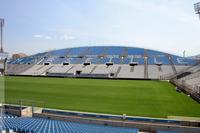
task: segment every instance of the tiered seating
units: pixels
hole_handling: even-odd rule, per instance
[[[127,57],[130,58],[134,57],[135,60],[139,60],[140,64],[144,64],[145,63],[141,60],[146,56],[150,58],[154,58],[154,57],[158,60],[163,62],[164,65],[169,64],[169,61],[168,54],[162,52],[151,50],[141,48],[127,47],[108,46],[104,46],[100,47],[96,46],[97,47],[80,47],[64,49],[59,50],[55,50],[38,54],[32,56],[9,61],[9,64],[18,64],[35,63],[40,59],[44,58],[43,63],[46,61],[55,62],[57,61],[55,60],[60,60],[59,56],[60,57],[64,57],[75,58],[82,56],[90,57],[91,56],[97,60],[99,55],[104,56],[108,58],[112,57],[116,59],[117,60],[121,58],[121,55],[125,56],[129,56]],[[191,59],[183,58],[178,56],[172,55],[170,55],[172,58],[174,64],[177,65],[182,65],[186,64],[190,65],[195,63],[195,61]],[[154,63],[153,60],[150,59],[149,65]],[[127,64],[129,63],[128,61]]]
[[[161,77],[161,69],[160,71],[158,67],[160,66],[154,65],[148,65],[148,77],[151,79],[160,79]]]
[[[70,63],[73,64],[82,64],[85,60],[86,59],[76,58],[70,58]]]
[[[171,131],[157,131],[157,133],[179,133],[181,132]]]
[[[109,70],[108,72],[107,67],[106,65],[97,65],[96,69],[93,71],[93,74],[109,74]]]
[[[163,77],[167,77],[171,75],[174,75],[173,69],[172,69],[171,65],[162,65],[161,68],[161,74]]]
[[[3,112],[2,116],[0,115],[0,119],[6,119],[6,118],[17,118],[17,116],[14,115],[11,115],[11,114],[4,114]],[[3,117],[2,116],[3,116]]]
[[[12,75],[13,74],[14,75],[19,74],[19,75],[23,72],[27,70],[33,66],[33,65],[24,64],[18,65],[20,64],[9,64],[7,68],[7,74]]]
[[[83,69],[83,65],[81,65],[82,67],[82,73],[86,74],[90,74],[91,73],[93,69],[96,65],[92,64],[87,66],[86,65]]]
[[[110,58],[100,58],[98,64],[105,64],[105,63],[110,61]]]
[[[156,63],[154,62],[158,60],[155,60],[155,57],[154,57],[148,57],[148,61],[147,59],[149,65],[154,65]]]
[[[180,73],[175,77],[171,80],[171,81],[186,92],[192,96],[190,97],[192,97],[199,102],[200,102],[200,68],[200,64],[197,65],[192,67],[189,67],[191,68],[185,70]]]
[[[34,66],[27,70],[21,73],[21,75],[42,75],[46,73],[49,69],[53,67],[53,65],[34,65]]]
[[[144,65],[144,58],[143,57],[141,58],[133,58],[133,62],[138,62],[138,64],[143,65]]]
[[[115,64],[121,64],[122,63],[122,59],[120,58],[112,58],[112,62]],[[127,64],[128,64],[128,63],[127,62]]]
[[[123,64],[129,64],[131,62],[131,58],[123,58]]]
[[[199,76],[195,78],[195,77],[188,80],[186,80],[186,83],[195,87],[195,86],[200,85],[200,74],[197,75]]]
[[[151,57],[149,58],[148,59],[148,66],[149,78],[158,79],[162,77],[164,77],[168,75],[173,75],[174,73],[172,69],[172,66],[169,65],[169,60],[165,57],[160,58],[159,56],[159,58],[155,57]],[[183,71],[184,70],[188,68],[188,66],[184,65],[175,65],[175,68],[177,72]],[[160,69],[159,67],[160,65]]]
[[[49,52],[48,51],[49,55],[62,56],[66,56],[67,54],[70,50],[71,49],[62,49],[58,50],[54,50]]]
[[[91,47],[89,52],[88,55],[101,55],[105,53],[103,53],[104,51],[104,47]]]
[[[175,67],[177,71],[178,72],[186,70],[188,67],[189,66],[181,65],[175,65]]]
[[[58,57],[54,58],[54,60],[52,62],[52,64],[63,64],[65,62],[70,62],[69,59],[70,58],[65,58]]]
[[[156,57],[156,59],[158,62],[162,62],[162,65],[169,65],[170,64],[169,59],[169,57],[165,56],[158,56],[160,57]]]
[[[124,50],[124,48],[122,47],[110,47],[112,46],[108,47],[107,51],[106,52],[107,55],[119,55],[123,54]]]
[[[76,71],[82,71],[84,69],[82,64],[75,64],[77,65],[73,65],[75,66],[66,73],[76,73]]]
[[[182,82],[182,81],[186,81],[185,82],[187,86],[187,84],[194,87],[198,85],[200,85],[200,71],[196,71],[198,72],[193,72],[193,73],[183,77],[178,80]]]
[[[189,60],[189,59],[184,58],[176,56],[172,56],[172,58],[174,65],[185,65],[190,63]]]
[[[46,72],[53,73],[66,73],[67,71],[67,69],[68,71],[71,66],[72,65],[66,65],[58,64],[56,65],[55,65],[49,70]]]
[[[157,56],[153,57],[148,57],[148,64],[151,65],[158,64],[165,65],[169,65],[170,64],[169,60],[167,56]]]
[[[70,49],[70,53],[67,54],[69,55],[76,55],[77,56],[82,54],[89,48],[87,47],[78,47]]]
[[[144,49],[143,48],[139,48],[129,47],[128,48],[127,54],[130,55],[144,55]]]
[[[34,133],[103,133],[107,132],[112,133],[137,133],[138,131],[137,129],[129,128],[116,127],[106,126],[97,125],[89,124],[83,124],[70,122],[66,122],[57,120],[51,120],[39,118],[31,118],[26,117],[22,118],[11,118],[3,119],[4,125],[4,127],[3,128],[7,130],[13,130],[17,132]]]
[[[8,73],[10,72],[14,74],[31,75],[45,75],[46,72],[63,74],[69,73],[73,75],[78,71],[83,71],[80,73],[88,75],[93,74],[101,74],[106,75],[110,73],[116,72],[119,74],[114,78],[142,78],[159,79],[163,77],[170,77],[175,74],[180,72],[192,65],[198,62],[197,61],[157,51],[140,48],[128,47],[106,46],[100,47],[96,46],[94,47],[81,47],[64,49],[58,50],[54,50],[49,52],[41,53],[28,57],[14,60],[10,60],[8,67],[12,68],[9,64],[33,64],[35,65],[27,70],[19,71],[15,69],[9,70]],[[111,71],[112,70],[107,69],[106,65],[113,65],[113,68],[117,68],[119,64],[122,65],[118,71],[116,69]],[[67,66],[63,67],[62,64],[67,63],[71,64],[71,67]],[[88,63],[87,67],[83,67],[83,63]],[[138,65],[136,66],[130,66],[128,65]],[[40,66],[44,64],[46,66]],[[94,65],[92,66],[89,67],[89,65]]]
[[[122,69],[121,67],[121,70],[118,75],[119,78],[142,78],[140,79],[144,78],[144,66],[142,65],[133,66],[125,65],[121,65]],[[130,69],[134,68],[133,69],[133,70]]]

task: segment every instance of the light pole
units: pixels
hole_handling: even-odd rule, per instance
[[[200,2],[196,3],[195,2],[194,7],[195,13],[199,15],[199,19],[200,17]]]
[[[1,43],[0,41],[1,44],[0,49],[0,53],[3,53],[3,29],[4,23],[4,19],[0,18],[0,35]]]

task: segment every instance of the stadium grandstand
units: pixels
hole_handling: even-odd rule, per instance
[[[108,46],[96,46],[92,47],[80,47],[57,50],[41,53],[27,57],[15,59],[9,59],[8,64],[7,75],[20,75],[43,76],[50,76],[73,77],[83,77],[106,78],[116,78],[139,79],[170,79],[170,77],[196,64],[197,60],[185,58],[167,53],[141,48],[130,47]]]

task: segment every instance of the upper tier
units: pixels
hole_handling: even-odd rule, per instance
[[[176,65],[192,65],[196,63],[196,60],[189,59],[163,52],[148,49],[132,47],[112,46],[92,46],[90,47],[79,47],[62,49],[49,51],[49,52],[40,53],[27,57],[14,60],[12,60],[12,59],[7,62],[10,64],[30,64],[39,63],[41,64],[47,62],[54,64],[60,64],[64,62],[68,62],[72,64],[80,64],[85,62],[89,62],[93,64],[103,64],[107,62],[113,62],[113,64],[128,64],[131,62],[136,62],[139,64],[145,64],[145,59],[148,64],[162,63],[161,64],[167,65],[172,63]]]

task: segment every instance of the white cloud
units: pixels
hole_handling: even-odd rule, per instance
[[[45,39],[49,40],[53,38],[50,36],[44,36],[44,40]]]
[[[71,35],[65,34],[60,36],[60,40],[65,40],[66,41],[75,39],[75,37]]]
[[[75,37],[71,35],[67,34],[55,35],[52,36],[39,34],[37,34],[33,35],[34,38],[38,38],[42,39],[51,40],[53,39],[54,40],[66,41],[75,39]]]
[[[53,38],[50,36],[40,34],[36,34],[32,36],[35,38],[37,38],[49,40]]]
[[[43,38],[43,35],[39,34],[36,34],[32,36],[35,38]]]

